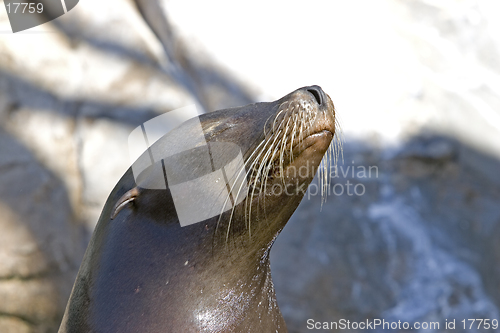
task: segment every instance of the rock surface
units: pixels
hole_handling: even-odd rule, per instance
[[[72,280],[77,272],[86,244],[85,230],[82,225],[77,223],[77,219],[71,208],[69,197],[63,182],[37,161],[29,150],[0,128],[0,230],[0,305],[0,332],[53,332],[57,330],[62,312],[65,306],[67,296],[72,287]]]
[[[390,322],[426,323],[437,322],[440,326],[439,332],[470,332],[459,325],[455,330],[444,330],[446,321],[480,318],[493,320],[499,318],[499,299],[498,239],[500,235],[500,207],[496,204],[500,199],[500,178],[490,179],[470,165],[471,149],[450,138],[432,136],[415,138],[401,147],[401,151],[393,155],[366,144],[348,144],[344,151],[345,163],[339,165],[339,177],[333,179],[332,194],[321,208],[321,195],[311,195],[310,200],[306,198],[291,219],[274,246],[271,260],[279,304],[291,332],[306,332],[308,319],[323,322],[346,320],[357,322],[378,319]],[[499,167],[500,161],[487,156],[473,157],[477,160],[484,158]],[[353,195],[347,195],[348,181]],[[366,171],[373,166],[371,177]],[[386,332],[379,326],[376,332]],[[477,332],[492,332],[483,328]]]

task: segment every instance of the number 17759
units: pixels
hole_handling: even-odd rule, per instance
[[[27,12],[31,13],[35,13],[35,10],[38,14],[43,12],[43,4],[41,3],[7,3],[6,5],[8,13],[18,13],[18,8],[20,13],[27,13]],[[19,8],[20,6],[21,8],[20,10]],[[28,11],[25,10],[28,9]]]

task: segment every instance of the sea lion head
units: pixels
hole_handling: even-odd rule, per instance
[[[217,219],[216,228],[217,240],[221,237],[227,242],[232,238],[245,237],[258,239],[260,244],[255,246],[260,249],[263,241],[271,244],[296,209],[323,160],[321,171],[322,188],[327,185],[327,166],[335,159],[336,153],[333,142],[337,124],[334,105],[330,97],[318,86],[311,86],[298,89],[274,102],[260,103],[218,111],[201,116],[200,120],[207,143],[215,148],[217,144],[231,143],[240,149],[244,162],[238,170],[237,176],[228,182],[229,196],[225,192],[224,211]],[[186,129],[181,127],[176,130],[185,135],[193,132],[187,123]],[[245,186],[233,179],[241,179],[241,175],[245,177]],[[227,155],[227,150],[220,149],[220,155]],[[212,149],[212,155],[217,156],[217,149]],[[189,167],[193,168],[196,163],[189,163]],[[222,161],[230,159],[222,157]],[[233,204],[239,200],[238,205]]]
[[[157,190],[166,189],[167,196],[173,199],[175,208],[164,214],[163,219],[169,223],[180,222],[181,226],[203,222],[209,227],[214,226],[215,243],[222,239],[226,242],[231,238],[254,237],[260,241],[254,247],[269,249],[273,241],[296,209],[323,160],[321,171],[322,191],[328,185],[327,168],[338,152],[332,143],[336,130],[335,108],[331,99],[319,86],[309,86],[298,89],[274,102],[256,103],[240,107],[221,110],[199,116],[183,123],[152,145],[135,164],[155,156],[165,156],[134,177],[138,186],[125,194],[115,206],[112,218],[128,203],[138,203],[139,192],[144,197],[152,196],[159,197]],[[145,207],[156,214],[160,210],[152,204],[157,199],[148,199]]]

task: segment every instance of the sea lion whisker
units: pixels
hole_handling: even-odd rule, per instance
[[[264,194],[263,200],[264,198],[264,208],[265,206],[265,202],[266,194],[265,194],[267,187],[267,182],[269,178],[269,172],[273,165],[274,161],[274,156],[276,153],[277,140],[278,140],[280,136],[281,128],[279,132],[275,132],[269,140],[270,144],[267,148],[266,152],[263,157],[261,163],[259,167],[259,173],[256,175],[262,177],[260,187],[259,192]],[[264,216],[266,213],[264,210]]]
[[[284,172],[283,165],[284,155],[286,151],[286,147],[288,142],[288,137],[287,137],[290,126],[290,122],[292,121],[293,117],[289,116],[286,124],[281,146],[280,149],[280,172],[282,179],[284,185]]]
[[[266,150],[266,146],[269,144],[269,140],[263,139],[257,146],[254,151],[247,160],[244,164],[247,170],[246,172],[246,176],[249,182],[248,190],[255,187],[256,183],[260,181],[258,177],[258,167],[256,171],[256,166],[260,166],[262,157]]]
[[[267,188],[267,182],[269,178],[267,175],[268,175],[269,171],[272,166],[274,156],[276,152],[275,144],[279,137],[278,132],[274,139],[264,157],[266,164],[264,171],[266,171],[261,176],[265,177],[264,182],[264,188]],[[262,191],[262,183],[261,185],[261,193]],[[272,155],[270,155],[271,153],[272,151]],[[273,150],[274,147],[274,152]]]
[[[298,116],[294,115],[293,120],[292,137],[290,141],[290,163],[292,163],[293,155],[293,143],[295,138],[295,134],[297,127],[297,117]]]
[[[274,120],[272,128],[274,132],[275,129],[275,124],[281,114],[281,113],[286,112],[287,109],[282,108],[283,105],[286,104],[290,105],[289,101],[286,101],[280,104],[278,113],[274,116]],[[267,124],[267,121],[266,122]]]
[[[258,166],[257,173],[254,178],[255,169],[256,168],[252,167],[253,172],[252,173],[251,179],[253,179],[254,183],[252,187],[252,192],[250,198],[250,204],[248,216],[249,220],[248,226],[249,230],[251,229],[251,225],[252,205],[256,187],[256,183],[257,179],[259,179],[261,171],[264,166],[264,164],[261,159],[262,153],[263,155],[266,150],[266,146],[271,142],[266,140],[264,146],[262,146],[261,151],[258,156],[257,156],[255,161],[258,162]],[[263,183],[261,179],[260,181],[261,185]]]
[[[264,137],[267,137],[268,133],[266,132],[267,124],[271,118],[276,119],[276,115],[271,112],[271,115],[269,115],[264,124],[263,133],[264,133]],[[278,113],[281,111],[281,105],[282,105],[286,102],[284,102],[279,105],[274,107],[273,106],[273,110],[275,109],[280,110]],[[271,133],[273,129],[271,127]]]
[[[258,162],[259,157],[262,152],[261,151],[255,159],[254,159],[250,165],[249,169],[245,174],[245,178],[247,178],[250,172],[254,173],[255,171],[253,169],[254,165]],[[232,209],[231,214],[229,219],[228,228],[226,235],[226,242],[228,241],[229,233],[232,220],[234,212],[236,205],[234,205]],[[248,219],[248,223],[247,224],[246,212],[245,215],[245,224],[248,228],[250,237],[251,237],[251,228],[250,221],[251,219],[249,215]],[[244,183],[242,182],[236,196],[236,198],[238,198],[241,192]],[[253,187],[252,193],[252,197],[250,201],[250,213],[251,211],[251,207],[253,199],[253,192],[255,188],[255,186],[251,186]],[[245,207],[244,211],[246,211],[249,203],[248,202],[248,198],[245,203]],[[247,191],[250,191],[249,190],[250,185],[246,186],[248,187]],[[244,166],[240,172],[241,175],[241,171],[245,169]],[[247,199],[248,197],[248,192],[247,193]],[[259,145],[260,146],[264,141]],[[232,187],[231,190],[232,192]]]
[[[241,192],[244,184],[243,180],[240,185],[236,195],[236,196],[234,197],[239,198]],[[236,205],[233,205],[231,215],[229,221],[232,221],[234,211],[236,207]],[[246,220],[246,218],[245,219],[245,226],[246,226],[248,227],[249,232],[249,236],[251,239],[251,230],[249,226],[248,226],[247,225]],[[245,178],[248,173],[247,171],[245,177]],[[227,242],[227,237],[226,240]],[[244,169],[243,167],[242,169]],[[245,216],[246,217],[246,213]],[[234,184],[233,185],[234,187]]]
[[[248,224],[247,221],[247,213],[245,213],[245,224],[248,228],[250,237],[251,237],[251,227],[250,223],[251,219],[251,208],[253,200],[253,197],[256,186],[256,175],[252,183],[252,179],[255,172],[255,166],[259,161],[260,158],[264,151],[264,147],[268,143],[264,140],[257,146],[260,147],[257,155],[251,163],[246,174],[247,178],[250,172],[253,172],[250,176],[250,183],[246,191],[250,191],[250,187],[252,187],[252,192],[250,200],[250,203],[248,199],[245,202],[245,207],[244,211],[246,212],[248,208]],[[249,196],[249,192],[247,192],[247,199]],[[264,146],[261,145],[264,144]],[[239,192],[238,195],[239,197]]]
[[[253,155],[257,154],[258,156],[260,147],[265,143],[265,140],[262,140],[255,148],[255,150],[250,155],[247,159],[235,178],[235,183],[239,178],[244,169],[245,171],[248,163],[252,163]],[[222,215],[225,210],[227,203],[229,200],[233,189],[234,183],[233,183],[227,196],[223,206],[219,215],[219,218],[216,225],[215,232],[218,228],[222,217]],[[231,217],[229,221],[229,225],[230,223],[232,218],[232,214],[235,208],[235,205],[233,205],[232,210]],[[245,172],[245,182],[248,175],[248,173],[251,171],[249,170]],[[236,198],[240,197],[239,196],[240,191],[238,191]],[[241,185],[242,187],[243,185],[243,181]]]
[[[252,189],[252,191],[250,199],[249,217],[249,229],[251,228],[251,224],[252,206],[253,200],[255,192],[256,187],[255,184]],[[257,173],[254,179],[258,179],[258,178],[263,166],[262,163],[259,163]]]

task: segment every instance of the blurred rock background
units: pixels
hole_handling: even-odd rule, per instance
[[[317,83],[333,98],[343,128],[344,154],[330,188],[338,190],[321,207],[321,197],[311,189],[272,249],[272,267],[278,300],[290,332],[307,332],[306,320],[325,321],[383,319],[388,321],[439,322],[443,333],[445,321],[457,320],[456,332],[490,332],[499,330],[460,327],[461,319],[500,319],[500,7],[495,0],[474,1],[380,0],[285,2],[256,1],[245,4],[223,0],[205,2],[112,0],[104,2],[86,0],[60,18],[24,32],[11,34],[4,5],[0,6],[0,333],[56,332],[86,245],[109,192],[129,165],[126,139],[131,130],[153,116],[194,103],[204,112],[259,101],[274,100],[299,87]],[[347,181],[358,189],[363,195],[347,195]],[[357,172],[374,166],[371,177]]]

